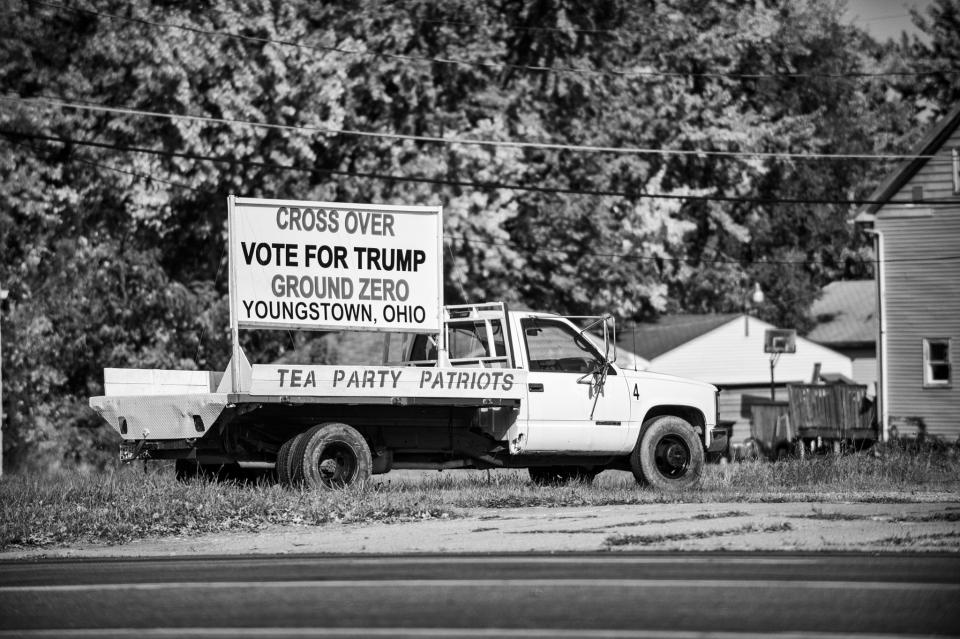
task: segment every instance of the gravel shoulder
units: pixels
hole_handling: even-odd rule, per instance
[[[764,551],[960,552],[960,503],[953,494],[905,503],[820,503],[798,502],[772,503],[710,503],[551,508],[533,507],[461,511],[457,516],[398,523],[340,524],[273,527],[254,533],[231,533],[151,539],[110,546],[89,544],[52,548],[14,549],[0,553],[0,560],[64,557],[85,558],[253,554],[324,553],[369,554],[389,553],[612,552],[647,550],[694,551]]]

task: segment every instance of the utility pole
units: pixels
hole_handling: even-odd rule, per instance
[[[745,293],[743,297],[744,331],[744,336],[749,338],[749,312],[752,307],[758,306],[765,301],[765,296],[758,282],[754,284],[754,288],[750,297]]]
[[[2,317],[3,303],[7,298],[9,291],[0,287],[0,478],[3,474],[3,409],[2,378]]]

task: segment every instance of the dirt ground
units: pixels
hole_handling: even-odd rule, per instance
[[[116,546],[88,545],[0,552],[0,559],[51,557],[129,557],[228,554],[338,553],[535,552],[671,550],[875,551],[880,552],[923,551],[960,552],[960,503],[954,494],[927,496],[923,503],[763,503],[670,504],[561,508],[523,508],[465,511],[462,516],[400,523],[334,524],[316,527],[298,526],[275,527],[256,533],[234,533],[144,540]]]

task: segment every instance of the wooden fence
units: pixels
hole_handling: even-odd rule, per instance
[[[875,411],[872,403],[866,400],[866,386],[841,384],[823,385],[792,385],[788,385],[790,422],[793,431],[799,438],[813,438],[818,437],[835,440],[858,440],[875,438],[876,434],[873,424]]]

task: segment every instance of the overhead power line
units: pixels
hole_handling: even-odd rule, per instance
[[[573,27],[568,28],[552,27],[532,26],[512,24],[505,24],[501,25],[484,23],[454,20],[424,19],[417,22],[427,24],[442,24],[454,26],[458,26],[486,28],[494,28],[500,26],[506,29],[517,31],[576,33],[592,35],[609,35],[613,36],[628,35],[632,35],[635,33],[630,31],[621,29],[596,29]]]
[[[191,153],[121,145],[99,141],[21,132],[0,128],[0,134],[16,139],[24,138],[112,150],[219,163],[298,173],[338,175],[346,177],[398,182],[420,183],[488,190],[504,190],[534,192],[563,195],[578,195],[608,197],[619,197],[636,200],[645,199],[739,203],[767,205],[831,205],[858,206],[868,204],[880,204],[897,205],[918,204],[913,200],[893,200],[879,201],[867,199],[797,198],[753,198],[742,196],[700,195],[669,193],[660,193],[556,187],[498,182],[461,180],[423,176],[403,176],[372,172],[351,171],[318,167],[302,167],[252,160],[241,160],[234,157],[220,157]],[[924,200],[921,205],[930,207],[958,205],[956,200]]]
[[[542,142],[534,142],[404,134],[300,125],[292,125],[258,122],[229,118],[169,113],[64,100],[57,98],[42,97],[28,98],[17,95],[0,95],[0,101],[14,102],[29,105],[62,108],[119,115],[190,121],[211,124],[242,125],[258,128],[329,135],[340,135],[447,145],[458,144],[507,148],[530,149],[625,155],[648,155],[745,158],[767,158],[809,160],[884,160],[933,159],[935,155],[832,153],[805,153],[687,149],[667,149],[648,147],[620,147]]]
[[[589,256],[607,259],[621,259],[652,262],[658,264],[669,262],[678,263],[691,261],[689,257],[639,255],[632,253],[608,253],[584,251],[579,248],[548,247],[538,246],[537,251],[569,254],[574,253],[580,256]],[[744,266],[749,265],[784,265],[788,266],[827,265],[825,260],[793,260],[710,258],[698,257],[697,262],[704,264],[724,264]],[[202,193],[211,193],[205,190],[172,181],[158,179],[153,176],[108,165],[73,156],[69,160],[76,161],[97,167],[137,177],[147,183],[158,182],[184,189]],[[863,264],[928,262],[933,263],[960,260],[960,254],[953,255],[900,258],[888,258],[884,260],[868,260],[860,259],[854,260],[834,259],[835,263],[848,262]],[[450,241],[457,240],[466,243],[476,243],[514,248],[518,248],[519,242],[508,242],[471,237],[456,234],[444,233],[443,237]],[[38,151],[37,147],[11,140],[13,144]]]
[[[887,20],[894,19],[898,19],[906,17],[910,17],[910,13],[900,13],[898,14],[890,14],[868,18],[857,18],[852,21],[857,22],[871,22]]]
[[[175,187],[200,193],[208,193],[208,190],[198,188],[174,181],[160,178],[153,175],[149,175],[99,162],[73,155],[70,159],[77,162],[91,166],[129,175],[145,181],[149,183],[152,182],[160,183]],[[31,137],[10,135],[8,132],[0,130],[0,133],[5,134],[12,144],[30,149],[36,153],[40,150],[38,147],[17,140],[16,137]],[[32,139],[45,139],[41,137],[35,137]]]
[[[751,73],[662,71],[646,69],[596,69],[580,67],[555,67],[540,65],[527,65],[448,58],[410,55],[371,51],[346,49],[341,47],[300,43],[295,41],[274,39],[184,25],[170,24],[144,18],[137,18],[117,15],[80,7],[73,7],[42,0],[23,0],[29,3],[58,10],[93,15],[100,18],[144,25],[152,28],[175,29],[207,36],[297,48],[316,52],[387,59],[409,62],[462,66],[500,70],[507,69],[543,73],[609,76],[624,78],[675,78],[692,77],[741,79],[812,78],[846,78],[901,77],[960,74],[958,68],[932,71],[886,72],[864,72],[856,71],[809,73],[794,72],[776,73]]]
[[[582,251],[576,248],[552,247],[537,245],[536,250],[541,251],[581,255],[609,259],[629,259],[637,261],[662,262],[688,262],[690,257],[656,256],[645,256],[628,253]],[[814,265],[827,266],[826,260],[783,260],[767,259],[701,258],[696,261],[707,264],[756,265]],[[850,261],[857,264],[904,263],[939,263],[947,261],[960,261],[960,254],[953,255],[897,258],[889,258],[882,260],[855,259]],[[516,248],[519,243],[483,239],[445,233],[444,238],[460,240],[464,242]],[[834,259],[835,264],[845,263],[844,259]]]

